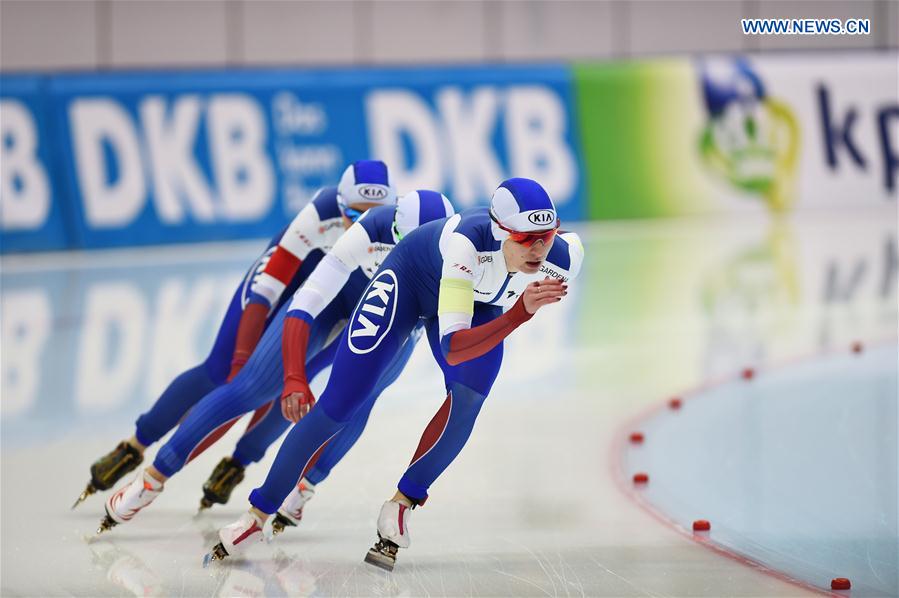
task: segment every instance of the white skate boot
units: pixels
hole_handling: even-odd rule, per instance
[[[142,509],[152,503],[163,490],[163,483],[151,476],[144,470],[140,470],[135,478],[110,496],[105,505],[106,517],[102,520],[97,532],[99,534],[104,532],[119,524],[129,521]]]
[[[315,485],[310,483],[303,478],[286,498],[276,514],[272,524],[272,530],[275,535],[283,532],[286,527],[290,527],[297,526],[302,519],[304,505],[313,498],[315,491]]]
[[[412,508],[400,503],[392,501],[386,501],[383,505],[378,518],[377,530],[379,539],[366,555],[365,562],[389,571],[394,569],[398,548],[408,548],[410,544],[409,520]]]
[[[222,560],[227,556],[237,556],[246,551],[251,545],[261,543],[264,539],[263,528],[265,523],[259,519],[251,512],[243,513],[239,520],[219,530],[219,536],[220,542],[213,547],[212,551],[205,555],[203,564],[205,568],[211,560]]]

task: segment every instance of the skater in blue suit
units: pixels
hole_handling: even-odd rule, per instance
[[[265,329],[271,325],[275,315],[355,219],[371,207],[396,205],[396,194],[390,182],[386,165],[381,161],[363,160],[351,164],[344,172],[337,187],[324,187],[269,244],[248,271],[232,297],[209,354],[202,363],[185,371],[173,380],[149,410],[138,418],[133,435],[91,465],[91,480],[72,508],[97,491],[109,489],[142,462],[145,449],[158,441],[177,425],[200,399],[235,376],[251,354]],[[243,477],[243,462],[226,458],[217,467],[210,480],[222,492],[231,493],[226,484]],[[226,432],[230,424],[212,434],[197,454]],[[317,372],[325,365],[320,361],[309,365]]]
[[[218,543],[207,557],[219,559],[239,552],[262,539],[262,527],[314,461],[317,453],[329,444],[365,405],[366,399],[420,320],[424,320],[432,352],[443,372],[447,393],[444,405],[428,426],[393,498],[384,503],[378,521],[378,541],[365,560],[392,570],[398,548],[409,547],[409,512],[427,499],[430,486],[459,453],[469,437],[476,418],[498,374],[502,360],[502,340],[534,315],[539,308],[560,301],[567,293],[567,282],[578,274],[584,253],[578,239],[557,238],[559,223],[554,204],[540,184],[528,179],[511,179],[502,183],[493,195],[490,208],[473,209],[447,219],[426,224],[404,238],[374,274],[338,344],[329,383],[316,405],[303,371],[303,345],[310,335],[308,315],[301,310],[289,310],[285,327],[285,385],[281,401],[286,416],[299,421],[288,434],[263,485],[250,494],[251,509],[236,522],[220,530]],[[499,302],[514,280],[517,285],[527,281],[514,305],[504,313]]]
[[[290,339],[281,335],[290,304],[285,304],[278,312],[246,364],[229,384],[219,387],[202,399],[191,411],[172,436],[159,451],[152,466],[140,471],[134,480],[113,493],[106,505],[106,516],[101,525],[101,532],[131,519],[161,493],[165,481],[177,473],[191,457],[219,427],[278,399],[284,379],[281,352]],[[314,317],[308,324],[309,364],[313,364],[343,327],[373,273],[397,242],[399,236],[430,220],[445,218],[453,213],[451,203],[439,193],[421,190],[407,194],[396,205],[370,209],[336,242],[331,252],[322,259],[298,293],[310,286],[323,298]],[[382,391],[402,368],[414,345],[414,337],[394,355],[396,367],[387,366],[369,392],[376,394]]]

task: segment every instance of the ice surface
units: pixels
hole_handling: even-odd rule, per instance
[[[241,425],[170,481],[160,499],[130,522],[89,543],[102,515],[103,495],[91,497],[74,512],[68,508],[87,482],[90,463],[132,432],[133,421],[173,376],[202,359],[234,284],[260,247],[255,243],[2,258],[2,552],[1,595],[166,596],[377,595],[800,596],[809,592],[702,547],[655,520],[617,488],[613,480],[613,441],[632,417],[674,393],[753,364],[761,365],[896,334],[896,219],[880,215],[806,215],[801,224],[754,219],[605,224],[580,228],[588,252],[584,272],[566,300],[545,310],[509,338],[503,369],[466,449],[432,489],[431,499],[411,519],[413,547],[402,552],[392,575],[361,563],[374,538],[375,517],[412,455],[422,429],[443,401],[443,387],[425,347],[419,347],[402,379],[380,398],[364,437],[316,493],[302,526],[251,552],[244,561],[202,568],[202,555],[213,545],[215,529],[233,520],[246,508],[245,496],[262,478],[273,455],[251,468],[229,504],[194,518],[203,482],[219,458],[231,450]]]

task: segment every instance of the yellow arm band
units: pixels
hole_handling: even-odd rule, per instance
[[[442,278],[440,282],[438,305],[438,315],[448,313],[461,313],[472,315],[473,313],[474,294],[472,281],[468,280],[449,278]]]

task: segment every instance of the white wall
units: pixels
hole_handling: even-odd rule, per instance
[[[368,0],[343,1],[331,0],[277,1],[273,0],[1,0],[0,5],[0,66],[4,71],[27,70],[189,66],[383,64],[621,58],[672,53],[899,47],[899,3],[894,0],[611,0],[428,1]],[[738,21],[744,17],[853,17],[873,19],[871,36],[743,36]]]

